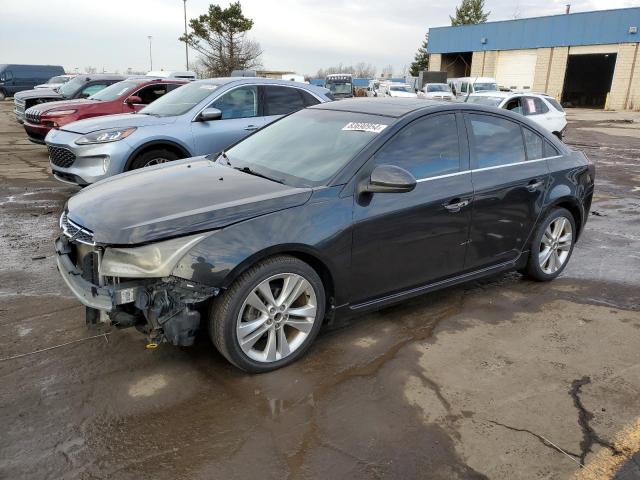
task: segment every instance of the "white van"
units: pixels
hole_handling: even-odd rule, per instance
[[[458,78],[450,78],[447,82],[454,94],[459,97],[479,92],[492,91],[499,91],[499,89],[495,78],[489,77],[460,77]]]
[[[146,74],[146,76],[151,76],[153,77],[164,78],[183,79],[192,81],[197,80],[197,74],[192,71],[151,71]]]

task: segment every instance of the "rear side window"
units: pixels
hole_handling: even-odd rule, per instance
[[[80,96],[83,97],[87,97],[92,95],[102,90],[109,85],[105,84],[93,84],[86,87],[81,91]]]
[[[305,106],[310,106],[315,105],[320,103],[321,102],[308,92],[304,90],[298,90],[299,94],[302,96]]]
[[[532,160],[544,158],[544,140],[539,136],[527,128],[522,129],[523,132],[526,150],[527,158],[528,160]]]
[[[454,114],[443,114],[445,115],[428,116],[414,121],[399,132],[375,154],[375,164],[389,164],[398,166],[410,172],[418,179],[457,172],[460,168],[460,154],[457,124]]]
[[[545,103],[539,98],[535,97],[525,97],[525,101],[527,108],[527,115],[535,115],[547,113],[549,110]]]
[[[479,114],[467,114],[470,133],[473,147],[472,151],[475,159],[475,168],[485,168],[521,162],[526,158],[521,128],[519,124],[509,120],[492,116]]]
[[[265,86],[265,115],[285,115],[301,109],[305,107],[303,99],[298,90],[295,88],[279,86]]]
[[[553,106],[553,108],[560,112],[564,112],[564,110],[560,103],[555,99],[551,97],[545,97],[545,100]]]
[[[560,155],[559,151],[552,145],[547,141],[545,141],[544,144],[544,157],[547,158],[556,156]]]

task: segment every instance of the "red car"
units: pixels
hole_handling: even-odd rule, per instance
[[[44,144],[44,139],[49,131],[75,121],[98,116],[125,113],[134,113],[141,109],[166,93],[188,82],[184,80],[149,78],[131,78],[111,85],[99,91],[88,98],[57,101],[39,104],[30,108],[25,111],[25,120],[23,125],[30,140],[35,143]]]

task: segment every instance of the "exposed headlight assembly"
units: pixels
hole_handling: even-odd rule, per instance
[[[100,274],[104,276],[139,278],[160,278],[169,276],[178,262],[189,249],[209,234],[204,233],[158,242],[140,247],[126,248],[106,248],[100,266]]]
[[[94,144],[107,143],[121,140],[132,134],[137,129],[134,127],[129,127],[127,128],[102,130],[90,133],[76,140],[75,143],[79,145]]]

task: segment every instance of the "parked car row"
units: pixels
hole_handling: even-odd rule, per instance
[[[325,320],[374,309],[440,288],[516,268],[537,281],[553,280],[564,270],[587,220],[594,187],[595,168],[582,153],[569,148],[528,116],[482,104],[390,98],[331,101],[328,90],[309,85],[254,78],[229,78],[197,81],[170,91],[138,112],[77,121],[50,131],[46,138],[56,176],[78,183],[90,183],[130,168],[150,166],[111,177],[87,187],[69,200],[60,219],[61,236],[55,242],[57,265],[64,282],[86,308],[88,325],[106,322],[120,328],[135,327],[146,335],[149,348],[164,342],[181,346],[193,345],[197,330],[206,330],[217,349],[232,363],[247,372],[266,372],[292,363],[307,352]],[[210,154],[166,163],[170,159]]]

